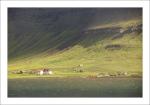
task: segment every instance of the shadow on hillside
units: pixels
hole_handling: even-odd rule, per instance
[[[121,37],[126,33],[137,32],[142,29],[140,29],[131,27],[123,32],[120,32],[121,28],[122,27],[111,27],[96,29],[86,30],[90,26],[94,26],[102,24],[133,19],[136,17],[142,16],[142,9],[140,8],[63,8],[65,9],[59,8],[47,8],[43,9],[37,8],[9,8],[8,11],[8,58],[10,59],[15,58],[20,56],[24,56],[25,57],[31,55],[35,55],[43,52],[47,52],[50,54],[52,54],[56,52],[68,49],[72,47],[77,44],[82,46],[86,48],[98,42],[107,38],[111,38],[112,36],[112,40]]]

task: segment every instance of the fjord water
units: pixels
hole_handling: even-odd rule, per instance
[[[25,79],[21,78],[23,79],[9,79],[8,82],[8,97],[142,97],[142,79],[140,78],[99,78],[95,79],[81,78],[35,78]]]

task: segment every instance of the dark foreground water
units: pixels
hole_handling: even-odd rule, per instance
[[[95,79],[81,78],[32,78],[28,79],[9,79],[8,82],[8,97],[142,97],[142,79],[140,78],[99,78]]]

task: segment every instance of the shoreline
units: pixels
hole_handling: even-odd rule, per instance
[[[67,76],[69,77],[61,76],[52,76],[54,77],[50,76],[38,76],[32,77],[34,76],[28,77],[24,77],[26,76],[22,77],[8,77],[8,79],[63,79],[61,78],[66,79],[71,79],[69,78],[73,79],[77,78],[88,79],[94,79],[92,80],[97,79],[110,79],[123,78],[144,78],[142,77],[134,77],[130,76],[124,77],[96,77],[92,78],[88,77],[74,76]]]

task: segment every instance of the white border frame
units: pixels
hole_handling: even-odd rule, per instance
[[[68,104],[115,104],[115,105],[120,104],[118,105],[125,104],[140,104],[142,105],[147,104],[149,105],[149,59],[149,28],[150,30],[149,23],[149,1],[1,1],[1,97],[1,104],[20,104],[18,105],[25,104],[37,104],[35,105],[42,104]],[[7,8],[10,7],[58,7],[106,7],[142,7],[143,9],[143,98],[8,98],[7,95]]]

